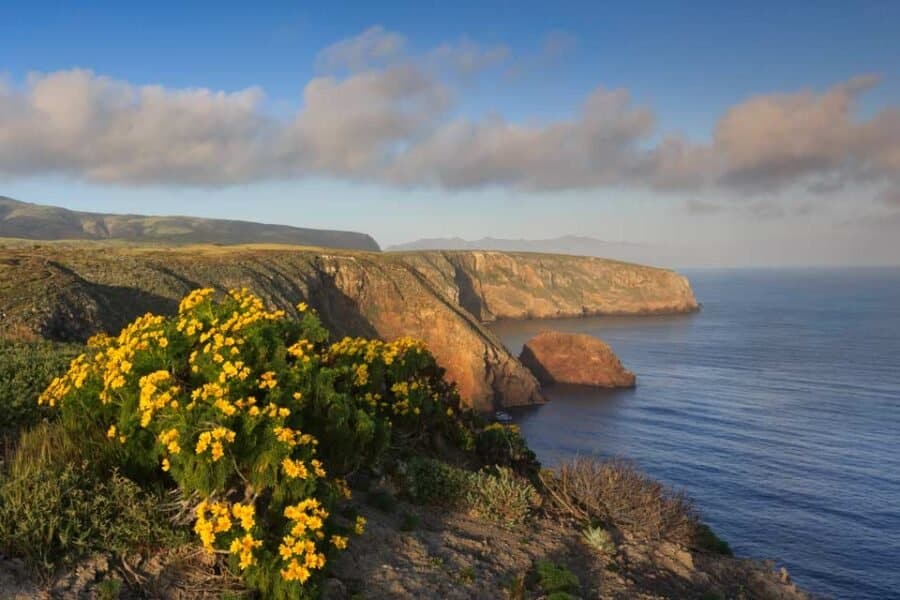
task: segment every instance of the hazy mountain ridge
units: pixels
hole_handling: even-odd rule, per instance
[[[58,207],[23,202],[0,196],[0,237],[40,240],[118,240],[132,242],[160,242],[170,244],[187,244],[206,243],[231,245],[238,244],[267,243],[379,251],[378,243],[368,234],[354,232],[313,229],[242,221],[179,216],[156,216],[126,215],[80,212]]]

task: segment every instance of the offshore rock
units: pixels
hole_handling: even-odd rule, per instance
[[[621,387],[631,387],[635,385],[635,375],[625,368],[609,346],[599,339],[586,335],[547,331],[540,333],[525,344],[519,360],[531,370],[542,384],[564,383],[608,388]]]

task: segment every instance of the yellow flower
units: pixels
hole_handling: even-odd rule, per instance
[[[116,425],[112,424],[109,428],[106,435],[108,439],[113,439],[115,438],[117,434],[117,430]]]
[[[267,371],[260,376],[260,383],[259,385],[260,389],[274,389],[278,384],[275,373],[271,371]]]
[[[363,516],[357,516],[356,521],[354,527],[354,533],[357,535],[361,535],[365,532],[366,520]]]
[[[289,458],[284,458],[281,464],[283,472],[290,478],[295,478],[306,479],[309,475],[307,468],[301,460],[292,460]]]
[[[170,469],[170,462],[168,458],[163,458],[162,461],[161,467],[164,472],[168,472]]]
[[[335,548],[339,550],[343,550],[347,548],[348,544],[348,540],[346,537],[338,535],[332,535],[331,540],[330,540],[332,544]]]
[[[292,559],[287,568],[281,570],[281,574],[284,580],[289,581],[297,581],[302,584],[308,580],[311,574],[307,568],[299,564],[296,559]]]
[[[241,521],[241,525],[244,530],[251,530],[255,524],[254,514],[255,516],[255,509],[253,504],[245,504],[237,503],[232,506],[232,515]]]
[[[224,454],[223,445],[217,441],[212,444],[211,457],[214,462],[218,461]]]
[[[239,568],[243,570],[256,563],[252,553],[254,549],[262,546],[262,541],[254,539],[251,534],[247,533],[241,538],[237,538],[232,541],[229,550],[232,554],[240,554],[240,559]]]
[[[296,305],[298,312],[305,312],[308,308],[308,307],[307,303],[303,302],[300,303]]]

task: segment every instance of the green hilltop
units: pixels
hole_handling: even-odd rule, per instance
[[[262,243],[341,248],[356,250],[379,251],[379,246],[371,236],[363,233],[314,229],[233,220],[211,219],[182,216],[156,216],[124,215],[80,212],[58,207],[23,202],[0,196],[0,238],[13,238],[50,241],[63,240],[114,240],[128,242],[178,244],[221,244],[225,245]]]

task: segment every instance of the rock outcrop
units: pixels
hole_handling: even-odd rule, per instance
[[[246,286],[275,306],[290,311],[301,299],[313,306],[336,336],[361,335],[390,339],[410,335],[425,341],[469,405],[481,410],[543,402],[537,379],[481,324],[485,319],[689,311],[698,307],[686,279],[670,271],[592,258],[492,252],[432,252],[391,254],[253,246],[134,247],[95,243],[72,244],[20,245],[0,250],[0,336],[36,335],[57,340],[79,341],[98,331],[115,331],[143,312],[173,313],[180,298],[193,288],[210,286],[222,290]]]
[[[562,383],[611,388],[616,387],[631,387],[635,385],[635,375],[625,368],[609,346],[599,339],[586,335],[547,331],[538,334],[526,343],[519,357],[522,364],[529,368],[542,384]]]

